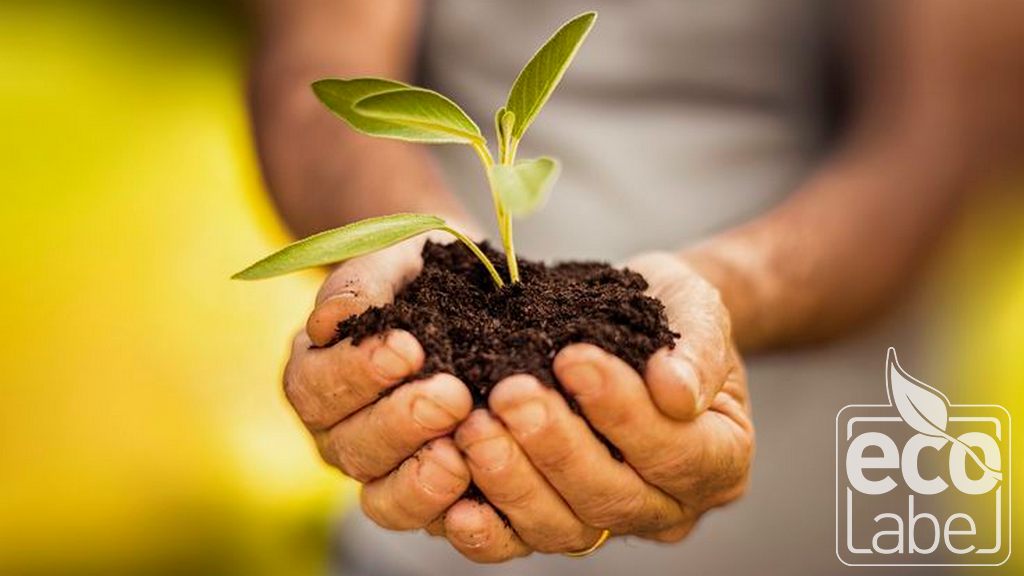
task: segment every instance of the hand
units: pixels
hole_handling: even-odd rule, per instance
[[[478,409],[456,430],[456,444],[465,454],[473,479],[490,503],[461,500],[449,509],[442,525],[433,525],[431,531],[443,535],[464,555],[479,562],[497,562],[535,552],[567,552],[588,549],[605,528],[615,535],[632,535],[664,542],[676,542],[687,535],[704,512],[738,498],[747,486],[754,441],[744,369],[731,341],[728,315],[715,289],[674,255],[656,253],[635,258],[626,266],[644,275],[650,285],[649,293],[664,302],[670,325],[682,335],[672,350],[660,350],[648,361],[643,377],[622,361],[593,345],[577,344],[564,348],[554,359],[554,371],[561,384],[577,400],[588,422],[622,452],[625,462],[616,461],[579,416],[574,414],[560,395],[530,376],[518,375],[500,381],[489,397],[490,412]],[[495,508],[507,517],[508,525],[499,517]]]
[[[326,348],[315,348],[333,340],[337,323],[372,306],[390,303],[399,289],[416,276],[422,268],[422,239],[410,241],[371,255],[346,262],[330,274],[320,291],[305,330],[296,335],[284,379],[286,396],[314,438],[324,460],[364,485],[360,498],[365,514],[384,527],[398,530],[423,528],[463,495],[469,483],[469,472],[450,436],[456,425],[470,413],[472,402],[468,387],[451,375],[440,374],[395,388],[388,396],[380,397],[423,367],[424,351],[412,335],[400,329],[363,341],[355,347],[348,338]]]

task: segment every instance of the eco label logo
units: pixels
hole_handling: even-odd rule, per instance
[[[848,405],[836,416],[836,554],[846,565],[1001,565],[1010,557],[1010,414],[999,405],[952,405],[943,393],[911,376],[899,366],[894,348],[889,348],[886,366],[888,405]]]

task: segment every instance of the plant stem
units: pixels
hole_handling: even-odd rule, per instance
[[[514,249],[511,215],[506,212],[503,202],[491,175],[491,168],[494,164],[493,157],[485,145],[474,143],[473,147],[483,164],[495,209],[496,218],[506,257],[510,280],[514,284],[519,282],[518,265]]]
[[[498,273],[493,264],[489,259],[472,240],[460,232],[452,228],[446,226],[441,229],[451,234],[468,247],[471,251],[483,264],[491,276],[493,281],[499,289],[504,288],[505,284],[501,277]]]
[[[514,163],[519,141],[518,139],[510,138],[510,141],[507,146],[506,156],[507,158],[506,163],[510,165]]]

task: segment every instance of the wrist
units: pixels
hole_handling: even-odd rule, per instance
[[[777,297],[778,283],[772,266],[762,256],[747,248],[745,243],[736,241],[728,234],[685,249],[677,253],[677,257],[715,288],[731,318],[733,339],[740,350],[747,351],[766,348],[772,341],[776,322],[772,319],[773,315],[793,312],[780,309],[778,305],[782,300]]]

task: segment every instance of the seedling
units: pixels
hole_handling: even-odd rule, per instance
[[[518,75],[504,104],[495,114],[496,161],[478,125],[455,103],[438,92],[392,80],[376,78],[328,79],[315,82],[311,87],[319,100],[357,131],[373,136],[430,144],[455,143],[471,146],[484,168],[491,194],[498,228],[507,260],[509,281],[514,284],[520,280],[513,239],[512,218],[526,216],[543,205],[559,172],[559,163],[551,157],[516,160],[517,149],[523,136],[557,86],[596,19],[596,12],[587,12],[568,21],[540,48]],[[290,245],[234,275],[237,279],[262,279],[312,267],[336,263],[377,251],[418,235],[435,230],[445,231],[467,246],[485,267],[498,288],[506,286],[504,280],[487,257],[466,235],[451,227],[441,218],[432,215],[404,213],[367,219],[311,236]]]

